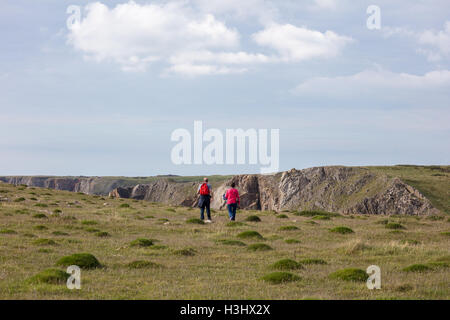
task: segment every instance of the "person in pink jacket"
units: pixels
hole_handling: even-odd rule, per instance
[[[231,183],[231,188],[226,191],[225,198],[227,201],[227,205],[230,221],[235,221],[237,207],[240,203],[240,199],[238,190],[236,189],[235,188],[235,183]]]

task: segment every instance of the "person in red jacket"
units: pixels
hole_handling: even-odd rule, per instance
[[[226,191],[225,197],[227,201],[227,205],[230,221],[235,221],[237,206],[240,205],[240,200],[239,193],[237,189],[235,189],[235,185],[234,181],[231,185],[231,188]]]
[[[207,217],[206,223],[211,223],[210,203],[212,196],[212,188],[210,184],[208,182],[208,178],[205,177],[204,180],[203,184],[201,184],[198,188],[197,193],[201,195],[200,196],[198,205],[200,209],[201,220],[204,220],[204,211],[206,207]]]

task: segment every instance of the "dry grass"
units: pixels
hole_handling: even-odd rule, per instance
[[[219,211],[213,214],[213,224],[187,224],[187,219],[198,218],[199,212],[195,209],[166,206],[148,202],[123,199],[104,199],[100,197],[45,189],[17,187],[0,183],[1,196],[9,200],[0,202],[0,230],[8,230],[0,234],[0,299],[307,299],[450,299],[449,260],[450,237],[445,235],[450,229],[448,216],[441,220],[412,217],[390,217],[388,221],[400,223],[407,229],[391,230],[379,223],[381,217],[371,216],[362,219],[339,215],[330,220],[315,220],[316,224],[309,224],[310,217],[285,213],[288,218],[280,219],[271,212],[258,212],[261,222],[228,227],[227,213]],[[82,290],[68,290],[64,284],[30,283],[27,279],[47,269],[65,269],[55,265],[59,258],[77,253],[92,253],[104,268],[82,270]],[[335,271],[350,268],[365,269],[372,264],[380,266],[382,271],[382,289],[370,291],[363,282],[350,282],[328,278]],[[260,280],[271,271],[271,265],[282,259],[289,259],[299,262],[322,258],[327,264],[302,264],[303,268],[290,271],[298,281],[273,284]],[[415,264],[424,264],[432,266],[427,272],[404,272],[404,268]],[[239,239],[238,234],[250,230],[258,232],[264,239]],[[130,268],[130,263],[143,261],[165,268]],[[256,242],[263,242],[274,250],[252,251],[247,248]],[[343,235],[328,231],[336,226],[347,226],[355,232]],[[149,239],[153,245],[143,247],[129,245],[137,239]],[[255,215],[255,211],[238,211],[237,220],[244,221],[249,216]],[[287,225],[299,227],[285,232],[280,228]],[[225,245],[238,240],[247,245]],[[98,237],[98,232],[107,232],[108,237]],[[35,214],[44,214],[46,219],[35,218]],[[177,254],[185,251],[194,255]],[[15,203],[20,198],[26,199]]]

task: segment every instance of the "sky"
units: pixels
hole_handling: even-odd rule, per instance
[[[176,144],[171,138],[173,131],[181,128],[193,133],[194,121],[202,121],[204,130],[215,128],[224,133],[228,129],[279,129],[279,171],[326,165],[450,164],[450,4],[447,0],[387,1],[314,0],[294,1],[234,0],[126,1],[2,0],[0,4],[0,175],[42,175],[145,176],[165,174],[194,175],[259,173],[261,164],[173,164],[170,153]],[[367,7],[375,4],[380,10],[380,29],[369,29]],[[80,7],[80,20],[76,16],[76,6]]]

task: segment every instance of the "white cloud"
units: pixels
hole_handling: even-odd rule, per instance
[[[434,50],[426,49],[422,49],[421,52],[425,53],[429,60],[433,61],[442,59],[442,57],[450,57],[450,20],[445,23],[444,29],[439,31],[428,30],[419,34],[418,39],[420,44],[429,46],[435,49]]]
[[[431,30],[421,31],[423,32],[414,31],[405,27],[392,27],[386,26],[382,28],[383,33],[385,37],[399,36],[410,37],[416,40],[421,47],[417,48],[417,52],[426,56],[429,61],[438,61],[450,56],[450,21],[446,21],[444,25],[444,29],[439,31]]]
[[[244,68],[232,68],[221,66],[214,65],[196,64],[185,63],[183,64],[176,64],[170,67],[168,70],[169,73],[173,73],[188,76],[211,75],[216,74],[220,75],[242,73],[248,70]]]
[[[375,70],[366,70],[349,76],[329,77],[321,77],[313,78],[302,83],[295,88],[293,92],[300,95],[308,94],[324,96],[323,95],[338,97],[354,97],[356,92],[361,98],[368,94],[376,94],[382,92],[385,96],[389,95],[394,91],[398,94],[405,92],[415,93],[438,89],[446,90],[450,85],[450,70],[444,70],[433,71],[420,75],[416,75],[405,73],[396,73],[382,69]]]
[[[227,15],[239,19],[245,19],[255,17],[261,22],[263,23],[274,20],[278,14],[278,10],[272,1],[262,0],[221,0],[194,0],[195,5],[203,12],[212,13],[219,15]]]
[[[251,37],[255,43],[269,51],[267,54],[247,52],[241,49],[241,36],[236,29],[228,26],[213,14],[220,13],[234,12],[255,6],[254,11],[271,12],[269,2],[261,0],[251,0],[243,6],[235,0],[229,2],[215,1],[192,0],[153,4],[140,4],[130,1],[111,8],[99,2],[87,4],[85,17],[69,31],[68,43],[84,54],[84,58],[100,62],[113,62],[119,65],[123,71],[146,71],[150,64],[158,62],[166,68],[163,74],[179,74],[196,76],[200,75],[241,73],[247,71],[251,65],[267,63],[296,62],[314,58],[327,58],[337,56],[346,44],[352,41],[351,38],[339,35],[332,31],[321,32],[288,24],[267,23],[265,29],[255,33]],[[204,9],[195,10],[199,7]]]
[[[324,9],[335,9],[337,6],[337,0],[314,0],[315,4],[316,7]]]
[[[224,23],[219,21],[211,14],[198,15],[187,7],[179,3],[170,3],[162,5],[153,4],[141,5],[131,1],[110,9],[104,4],[97,2],[86,6],[87,14],[80,24],[75,26],[69,35],[69,42],[77,49],[83,52],[89,57],[98,61],[111,60],[120,64],[124,70],[144,70],[149,63],[164,58],[171,53],[185,50],[226,49],[237,47],[239,43],[239,35],[237,31],[227,27]]]
[[[272,24],[263,30],[252,35],[255,42],[261,46],[265,46],[274,49],[278,52],[279,56],[282,61],[300,61],[315,58],[330,58],[338,55],[347,44],[353,41],[352,38],[339,35],[332,31],[327,31],[323,33],[319,31],[311,30],[304,27],[299,27],[289,24],[279,25],[281,24]]]
[[[265,63],[272,61],[268,56],[261,54],[253,54],[241,51],[239,52],[219,52],[219,53],[208,51],[194,51],[192,52],[184,52],[174,55],[169,59],[172,64],[199,63],[213,63],[237,65],[242,64]]]

